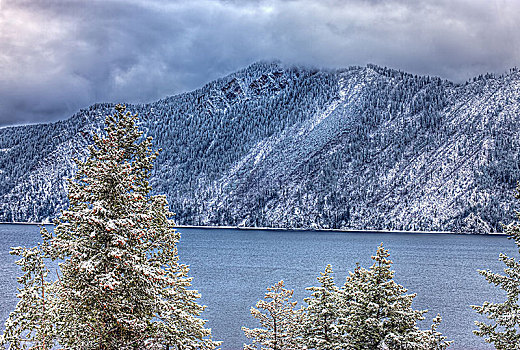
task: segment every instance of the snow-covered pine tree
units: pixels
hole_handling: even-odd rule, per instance
[[[245,327],[241,327],[246,337],[251,339],[252,344],[244,344],[244,350],[292,350],[305,349],[300,336],[300,329],[303,316],[301,310],[295,310],[297,302],[292,301],[293,290],[284,289],[284,281],[280,281],[273,286],[266,289],[264,300],[257,301],[256,308],[251,308],[251,315],[260,322],[261,328],[250,329]]]
[[[416,322],[423,319],[423,314],[427,311],[414,310],[411,305],[416,294],[405,294],[407,289],[393,281],[394,273],[391,269],[392,261],[388,259],[389,253],[382,244],[378,247],[376,255],[371,258],[375,261],[368,270],[359,266],[347,276],[346,283],[340,291],[343,297],[340,307],[339,327],[342,334],[344,344],[349,344],[345,348],[362,349],[422,349],[426,350],[445,349],[449,344],[442,335],[435,330],[440,319],[436,318],[431,330],[424,331],[417,328]]]
[[[505,264],[504,275],[487,270],[480,270],[479,273],[485,277],[488,282],[497,286],[507,293],[507,299],[501,303],[484,302],[481,306],[472,306],[478,314],[485,315],[491,320],[491,324],[477,321],[474,323],[480,328],[473,333],[484,338],[486,342],[493,344],[497,349],[510,350],[520,350],[520,261],[505,254],[500,254],[499,259]],[[520,223],[514,222],[505,226],[505,231],[518,247],[520,254]],[[520,199],[520,186],[518,184],[516,198]],[[516,214],[520,220],[520,211]]]
[[[26,349],[30,347],[41,350],[50,350],[54,345],[54,334],[55,329],[53,324],[54,306],[54,296],[51,291],[51,284],[48,280],[49,271],[44,262],[44,254],[39,246],[33,248],[17,247],[12,249],[11,254],[21,257],[16,263],[19,265],[24,273],[18,280],[21,285],[18,296],[20,299],[14,311],[10,313],[9,317],[5,323],[5,328],[4,332],[0,337],[0,346],[9,350]]]
[[[420,339],[419,343],[424,345],[424,349],[442,350],[448,348],[453,341],[446,341],[447,337],[442,335],[437,329],[440,324],[442,320],[440,314],[436,314],[438,315],[433,319],[432,324],[429,330],[420,330],[415,332],[414,336]]]
[[[47,312],[40,327],[54,327],[55,340],[59,345],[71,350],[102,349],[158,349],[167,344],[181,349],[213,349],[219,344],[211,340],[211,330],[204,328],[205,321],[199,318],[204,307],[197,303],[199,293],[189,289],[191,280],[188,276],[188,267],[179,263],[176,245],[180,237],[174,226],[165,196],[152,196],[148,180],[157,153],[151,150],[151,138],[143,138],[136,124],[137,116],[125,111],[125,107],[118,105],[116,114],[105,119],[105,136],[93,135],[94,144],[89,147],[90,154],[85,161],[76,160],[77,172],[69,182],[68,194],[69,206],[56,221],[53,234],[42,228],[42,235],[48,244],[42,252],[47,256],[61,261],[57,280],[51,287],[54,296],[51,315]],[[14,319],[22,319],[26,317],[16,309]],[[29,283],[26,291],[36,287]],[[27,301],[23,293],[21,302]],[[6,339],[12,343],[17,340]]]
[[[302,336],[308,349],[325,350],[343,349],[347,348],[342,342],[342,335],[338,327],[338,320],[341,300],[340,298],[339,289],[334,282],[333,273],[331,265],[327,265],[324,272],[316,279],[320,282],[320,286],[305,288],[313,294],[308,298],[304,299],[307,305],[304,310],[304,317],[302,325]]]

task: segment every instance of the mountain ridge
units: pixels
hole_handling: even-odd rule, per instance
[[[512,221],[515,204],[512,194],[520,174],[519,165],[518,117],[520,77],[516,68],[499,77],[486,74],[459,85],[436,77],[420,76],[373,65],[332,70],[289,66],[275,61],[257,63],[191,91],[146,104],[128,105],[127,109],[140,114],[142,130],[154,139],[154,146],[163,150],[154,169],[151,184],[157,193],[166,193],[179,224],[308,228],[369,229],[472,232],[500,232],[500,222]],[[92,132],[101,132],[103,115],[112,114],[114,104],[94,104],[61,122],[0,129],[0,216],[0,221],[37,221],[50,218],[66,205],[64,180],[73,171],[72,156],[83,156]]]

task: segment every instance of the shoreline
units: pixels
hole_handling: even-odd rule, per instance
[[[225,229],[248,230],[271,231],[304,231],[327,232],[359,233],[369,234],[369,233],[392,234],[438,234],[461,235],[465,235],[492,236],[496,235],[503,236],[508,236],[504,233],[500,232],[493,232],[485,234],[478,234],[466,232],[467,233],[460,233],[449,231],[425,231],[387,230],[353,229],[338,229],[316,228],[299,228],[255,227],[227,226],[206,226],[184,225],[177,225],[176,228],[201,229]]]
[[[281,231],[292,232],[304,231],[327,232],[360,233],[368,234],[369,233],[392,234],[439,234],[462,235],[497,236],[507,236],[507,234],[500,232],[493,232],[485,234],[465,233],[460,233],[449,231],[434,231],[390,230],[378,230],[356,229],[338,229],[316,228],[295,228],[273,227],[255,227],[233,226],[208,226],[186,225],[175,225],[176,230],[185,228],[190,229],[222,229],[245,230],[268,231]],[[37,226],[42,225],[52,225],[52,222],[45,223],[39,222],[0,222],[0,224],[25,225],[33,225]]]
[[[256,227],[234,226],[207,226],[185,225],[176,225],[176,228],[201,229],[226,229],[247,230],[270,231],[285,231],[289,232],[294,231],[294,232],[303,231],[328,232],[362,233],[401,233],[424,234],[458,234],[458,233],[447,231],[415,231],[393,230],[374,230],[352,229],[339,229],[317,228],[296,228],[274,227]]]

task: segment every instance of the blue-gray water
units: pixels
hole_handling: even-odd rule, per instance
[[[318,284],[315,279],[328,263],[332,264],[338,284],[342,284],[347,274],[358,262],[367,267],[371,265],[370,257],[381,242],[389,249],[396,273],[395,279],[417,295],[414,304],[415,309],[430,309],[423,327],[428,327],[432,318],[439,312],[443,318],[441,331],[455,342],[452,349],[486,349],[491,348],[471,333],[476,314],[468,305],[479,304],[486,300],[502,300],[505,296],[498,289],[486,283],[476,270],[487,269],[502,271],[503,267],[497,258],[500,251],[518,257],[515,243],[502,236],[479,236],[436,234],[413,234],[349,233],[300,231],[294,232],[215,229],[181,229],[182,236],[178,251],[182,262],[190,265],[194,288],[202,292],[202,303],[208,306],[203,315],[212,329],[215,340],[223,340],[222,349],[240,349],[245,340],[240,329],[243,325],[253,328],[257,325],[250,315],[249,310],[264,294],[266,288],[283,278],[287,286],[295,290],[295,298],[300,304],[307,294],[305,287]],[[0,318],[5,319],[16,303],[16,277],[20,272],[14,262],[16,258],[9,255],[9,247],[22,245],[33,246],[39,241],[38,227],[29,225],[0,225]]]

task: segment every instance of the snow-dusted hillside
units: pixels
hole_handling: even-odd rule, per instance
[[[156,192],[167,193],[178,224],[364,229],[433,230],[464,232],[486,232],[500,230],[500,222],[510,222],[514,215],[514,188],[520,177],[519,140],[520,73],[514,70],[502,77],[485,75],[461,85],[430,77],[420,77],[372,65],[338,70],[321,70],[285,66],[278,62],[258,63],[193,91],[148,104],[128,106],[141,115],[143,130],[152,137],[157,148],[163,148],[151,182]],[[70,157],[83,155],[92,131],[99,132],[104,115],[112,112],[112,104],[97,104],[60,123],[0,129],[0,221],[37,221],[49,219],[66,204],[64,180],[74,168]]]

